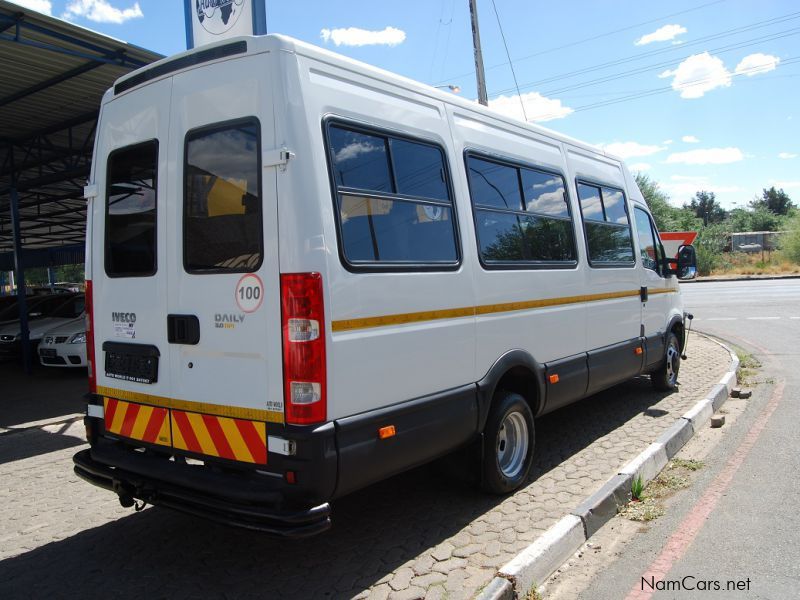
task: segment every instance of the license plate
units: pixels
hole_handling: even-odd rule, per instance
[[[140,383],[151,384],[157,382],[158,370],[158,362],[159,354],[157,349],[152,346],[138,345],[106,342],[103,347],[105,351],[105,373],[107,377]]]
[[[41,357],[46,358],[54,358],[58,355],[57,354],[55,349],[40,349],[39,352]]]

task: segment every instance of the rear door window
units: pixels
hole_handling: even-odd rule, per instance
[[[184,268],[191,273],[249,272],[259,269],[263,258],[260,129],[257,119],[252,118],[207,127],[189,132],[186,137],[184,175]]]
[[[105,268],[109,277],[137,277],[153,275],[157,270],[156,249],[157,175],[158,142],[153,140],[114,151],[108,158],[106,224],[105,233],[106,237]]]

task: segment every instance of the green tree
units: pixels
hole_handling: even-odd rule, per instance
[[[754,209],[766,209],[777,215],[787,215],[794,205],[789,196],[785,193],[783,189],[778,190],[773,186],[768,189],[763,189],[761,197],[756,196],[749,204]]]
[[[684,205],[684,208],[688,208],[692,210],[698,218],[702,219],[704,225],[719,223],[725,220],[727,213],[716,200],[714,192],[703,191],[697,191],[688,205]]]
[[[644,173],[638,172],[635,176],[636,182],[651,212],[656,223],[657,228],[661,231],[674,231],[675,213],[678,209],[670,205],[668,195],[660,189],[659,184]]]

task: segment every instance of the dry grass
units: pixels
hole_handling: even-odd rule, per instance
[[[620,510],[620,515],[630,520],[644,522],[650,521],[662,516],[665,512],[663,501],[678,490],[688,487],[690,483],[690,473],[698,470],[703,467],[703,462],[693,460],[673,459],[656,478],[649,483],[645,488],[640,501],[631,501]]]
[[[711,276],[730,275],[773,275],[800,274],[800,266],[790,260],[780,251],[765,251],[751,254],[738,252],[734,253],[723,253],[718,266],[712,271]]]

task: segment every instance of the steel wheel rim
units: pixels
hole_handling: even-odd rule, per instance
[[[496,453],[499,467],[505,477],[514,478],[522,471],[528,451],[529,437],[527,422],[522,414],[518,412],[512,412],[505,416],[498,433]]]
[[[678,376],[680,355],[678,349],[674,343],[671,342],[667,350],[666,361],[666,367],[667,379],[670,384],[674,384],[676,381]]]

